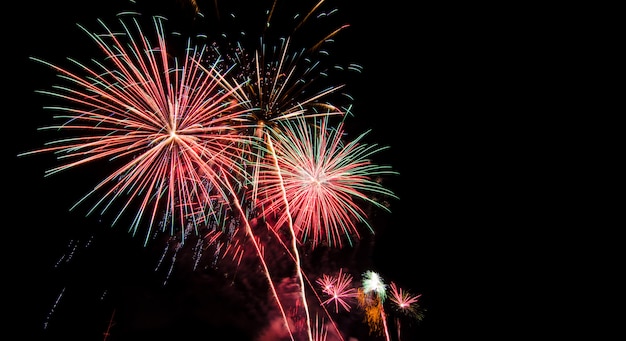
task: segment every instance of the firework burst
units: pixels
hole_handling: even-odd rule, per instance
[[[262,170],[259,179],[259,206],[263,207],[266,214],[276,221],[275,226],[280,227],[287,225],[291,217],[296,236],[302,242],[310,240],[313,246],[323,243],[334,246],[342,247],[346,239],[352,245],[354,238],[360,238],[357,223],[363,223],[372,231],[367,215],[360,205],[367,203],[388,211],[387,207],[374,199],[379,196],[396,197],[393,193],[376,180],[381,175],[396,174],[387,166],[374,164],[370,159],[371,156],[385,149],[385,147],[361,143],[366,133],[349,142],[343,140],[343,123],[335,128],[329,127],[328,118],[321,118],[318,125],[309,125],[305,119],[300,118],[281,123],[283,133],[276,136],[275,152],[276,158],[276,166]],[[283,201],[283,193],[287,199]]]
[[[352,286],[353,277],[349,274],[344,273],[342,268],[336,276],[330,276],[325,274],[316,281],[322,288],[323,293],[324,293],[330,297],[322,303],[327,305],[333,303],[335,306],[335,312],[339,313],[339,305],[347,311],[351,311],[350,300],[354,299],[357,295],[357,289]]]
[[[115,201],[122,201],[121,209],[114,219],[113,224],[129,209],[136,210],[130,229],[134,234],[147,217],[149,230],[160,224],[168,226],[170,232],[183,229],[188,223],[197,224],[198,203],[205,205],[215,202],[227,201],[230,194],[224,190],[224,182],[235,182],[247,176],[238,159],[241,155],[241,145],[251,142],[249,138],[242,138],[240,131],[248,128],[240,124],[247,111],[232,103],[230,94],[241,86],[232,84],[227,91],[221,86],[227,82],[215,68],[202,66],[198,61],[202,59],[202,48],[187,46],[186,53],[182,61],[172,57],[166,42],[162,19],[154,17],[156,43],[152,44],[134,16],[127,20],[120,17],[121,31],[114,31],[101,22],[104,34],[95,34],[82,27],[103,52],[103,58],[90,67],[71,59],[80,74],[33,57],[33,59],[53,68],[66,83],[40,93],[62,100],[69,104],[47,108],[61,113],[54,117],[64,122],[41,129],[62,131],[75,135],[47,143],[45,148],[19,155],[48,152],[54,152],[63,164],[47,171],[47,176],[85,164],[100,161],[116,168],[90,192],[75,204],[73,208],[97,192],[103,193],[89,211],[88,215],[100,208],[101,215],[109,210]]]
[[[391,281],[390,286],[391,293],[390,297],[390,301],[393,302],[397,310],[403,312],[408,315],[417,315],[418,302],[421,294],[417,295],[413,295],[409,292],[397,286],[397,284]]]
[[[404,290],[398,286],[395,282],[391,282],[390,287],[391,293],[390,300],[393,304],[394,310],[401,315],[420,321],[423,319],[424,312],[419,305],[419,299],[421,294],[413,296],[409,291]],[[399,317],[395,317],[396,332],[398,340],[401,340],[401,320]]]

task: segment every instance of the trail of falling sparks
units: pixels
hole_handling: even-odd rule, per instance
[[[352,245],[354,239],[361,238],[357,222],[362,223],[373,232],[367,218],[367,213],[359,204],[364,201],[389,212],[389,208],[376,200],[379,196],[395,198],[394,193],[375,180],[377,176],[387,174],[396,174],[390,167],[373,163],[369,158],[385,147],[360,143],[367,132],[348,142],[342,141],[343,125],[331,130],[328,126],[328,118],[322,118],[317,126],[308,125],[304,118],[298,118],[291,122],[283,122],[284,131],[276,137],[280,143],[274,143],[274,149],[280,168],[279,175],[275,165],[264,170],[259,180],[259,191],[258,196],[266,215],[275,215],[277,229],[288,224],[295,229],[298,240],[304,242],[309,240],[313,248],[323,242],[341,248],[346,240]],[[284,201],[285,194],[288,199],[288,211]]]
[[[47,315],[45,320],[44,323],[44,330],[47,329],[48,326],[51,318],[55,311],[60,301],[63,296],[66,289],[66,287],[63,287],[61,291],[57,297],[52,307]]]
[[[284,321],[285,327],[286,327],[291,339],[295,341],[292,331],[290,326],[283,306],[278,295],[267,265],[264,259],[262,251],[258,241],[257,241],[247,218],[240,203],[238,198],[233,195],[233,203],[237,209],[241,216],[243,221],[246,232],[249,236],[251,240],[256,251],[268,282],[271,291],[276,301]],[[227,180],[225,184],[226,184],[231,192],[229,193],[236,193],[232,187],[232,185]]]
[[[302,274],[301,263],[297,246],[297,237],[294,231],[293,226],[289,205],[280,169],[269,133],[266,132],[266,136],[271,154],[275,165],[282,191],[282,199],[285,201],[286,213],[288,217],[288,221],[289,231],[291,235],[291,239],[294,261],[296,268],[297,275],[299,280],[301,295],[306,316],[307,329],[307,333],[309,337],[309,340],[313,340],[313,334],[312,334],[310,317],[303,278]]]
[[[320,297],[315,289],[313,284],[306,274],[303,269],[300,269],[302,275],[304,280],[305,280],[320,303],[320,307],[324,310],[325,313],[329,318],[330,323],[332,324],[337,333],[337,336],[343,341],[344,339],[336,323],[330,316],[331,316],[329,312],[326,308],[321,297]],[[295,263],[296,259],[289,248],[278,235],[275,228],[268,223],[269,230],[272,232],[281,245],[287,252],[287,253]]]
[[[111,332],[110,334],[111,329],[115,323],[114,324],[115,309],[114,309],[111,316],[106,330],[103,334],[104,337],[103,341],[106,341],[111,334]]]

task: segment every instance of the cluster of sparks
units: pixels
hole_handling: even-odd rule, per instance
[[[119,31],[100,21],[102,33],[94,33],[81,26],[97,45],[104,57],[91,66],[70,58],[74,71],[37,58],[32,58],[52,68],[64,83],[39,92],[57,99],[63,104],[48,107],[61,122],[41,129],[61,131],[69,135],[50,142],[43,147],[19,155],[55,153],[62,164],[46,171],[47,176],[99,161],[111,169],[107,176],[71,208],[92,202],[87,214],[112,215],[112,226],[130,217],[129,230],[134,236],[145,228],[144,240],[146,244],[155,232],[173,235],[181,246],[189,233],[204,236],[204,241],[218,249],[231,249],[235,258],[241,258],[240,243],[251,242],[282,313],[291,340],[300,335],[289,326],[287,314],[274,288],[271,272],[264,260],[264,242],[258,235],[259,225],[266,226],[295,263],[306,317],[306,340],[326,340],[326,330],[311,323],[299,250],[304,247],[312,249],[321,245],[342,248],[359,239],[362,225],[372,232],[364,204],[388,210],[382,201],[397,196],[382,185],[381,177],[396,174],[389,166],[374,164],[372,157],[386,148],[363,142],[365,133],[348,140],[344,121],[351,109],[329,103],[329,96],[338,92],[342,84],[310,92],[312,68],[299,71],[301,53],[290,53],[289,38],[283,39],[276,49],[266,47],[265,42],[251,55],[243,48],[221,53],[213,44],[197,45],[189,39],[181,58],[168,46],[163,17],[153,17],[154,32],[146,33],[134,13],[119,15]],[[332,306],[335,312],[352,310],[356,302],[373,332],[387,331],[383,306],[388,288],[376,272],[363,273],[362,287],[355,286],[352,275],[341,270],[335,275],[324,274],[316,280],[326,298],[319,301],[321,306]],[[415,316],[420,311],[418,299],[392,282],[390,299],[396,310]],[[323,38],[328,40],[344,26]]]

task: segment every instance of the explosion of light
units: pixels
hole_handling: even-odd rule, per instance
[[[390,301],[394,304],[395,310],[406,316],[420,320],[423,318],[423,312],[420,308],[418,302],[421,294],[414,296],[396,285],[396,283],[392,282],[390,284],[391,292]],[[401,341],[401,321],[399,317],[395,318],[397,338]]]
[[[325,274],[320,278],[318,278],[316,282],[321,286],[324,293],[330,297],[321,304],[328,304],[335,302],[335,312],[338,313],[340,304],[347,312],[351,309],[348,300],[355,298],[357,295],[357,289],[352,286],[352,275],[344,273],[342,268],[336,276],[330,276]]]
[[[404,290],[400,288],[392,281],[390,284],[391,293],[390,300],[396,305],[398,309],[403,310],[409,311],[414,310],[414,306],[418,301],[421,295],[413,296],[409,292]]]
[[[393,193],[375,180],[376,176],[384,174],[396,174],[389,167],[375,164],[368,158],[386,148],[360,143],[366,132],[349,142],[343,142],[343,124],[332,130],[328,125],[328,120],[325,116],[319,120],[319,126],[309,125],[303,117],[281,123],[283,133],[276,136],[277,143],[275,147],[279,172],[272,168],[263,169],[259,177],[259,205],[263,206],[265,214],[275,219],[277,229],[289,223],[289,211],[293,219],[293,227],[297,237],[302,243],[310,239],[313,248],[321,243],[342,247],[344,238],[352,245],[352,237],[360,238],[356,222],[361,222],[374,232],[367,219],[367,215],[360,205],[364,203],[370,203],[384,210],[388,208],[370,196],[377,195],[395,197]],[[288,207],[282,199],[284,192],[287,198]]]
[[[363,274],[362,285],[363,289],[365,293],[373,293],[377,295],[383,302],[386,297],[386,291],[387,287],[378,273],[373,271],[369,270]]]
[[[88,216],[100,206],[102,215],[118,200],[125,200],[112,225],[136,202],[139,206],[129,229],[134,235],[147,214],[149,220],[146,243],[152,229],[159,223],[167,224],[172,233],[179,229],[184,240],[184,228],[189,220],[197,226],[197,204],[211,205],[215,202],[229,201],[230,194],[222,189],[225,183],[248,177],[244,168],[237,159],[243,151],[240,146],[250,143],[251,139],[242,137],[240,131],[250,127],[238,123],[249,114],[247,110],[239,108],[230,101],[231,94],[242,85],[231,85],[229,91],[220,86],[227,81],[215,68],[207,68],[199,64],[204,49],[188,46],[181,66],[176,58],[172,62],[166,42],[161,18],[153,18],[158,43],[152,46],[136,18],[132,17],[130,25],[120,18],[123,31],[114,32],[101,22],[106,34],[94,34],[81,27],[97,44],[104,54],[103,61],[94,61],[95,67],[91,68],[77,61],[71,60],[86,77],[36,58],[32,58],[49,66],[59,73],[60,78],[70,83],[66,86],[55,86],[53,90],[40,92],[69,102],[74,106],[55,106],[47,108],[63,113],[54,117],[65,121],[61,124],[40,128],[73,132],[78,135],[47,143],[45,148],[20,154],[54,152],[65,164],[46,171],[48,175],[96,161],[107,162],[109,167],[118,167],[72,207],[72,209],[97,192],[104,192],[89,211]]]

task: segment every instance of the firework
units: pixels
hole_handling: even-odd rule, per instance
[[[234,82],[246,83],[246,85],[233,92],[239,103],[251,110],[251,118],[257,127],[255,134],[260,137],[261,131],[270,128],[277,128],[278,122],[298,117],[308,117],[332,115],[345,115],[345,110],[329,102],[327,97],[343,88],[343,84],[329,86],[320,90],[313,89],[318,77],[327,71],[319,69],[320,63],[311,58],[307,58],[306,51],[299,51],[295,53],[290,53],[290,46],[291,38],[281,38],[279,46],[271,48],[261,38],[261,48],[255,51],[254,58],[250,59],[241,47],[235,50],[236,57],[239,67],[239,72],[233,72],[236,76]]]
[[[363,274],[362,285],[363,290],[366,294],[371,293],[375,295],[381,299],[381,301],[384,301],[386,297],[386,292],[387,286],[382,279],[379,274],[373,271],[369,270]]]
[[[421,296],[421,294],[414,296],[407,291],[399,287],[393,281],[390,284],[391,293],[390,300],[394,305],[395,310],[401,314],[419,320],[423,319],[423,312],[419,306],[418,301]],[[401,340],[401,321],[399,317],[395,318],[396,331],[398,340]]]
[[[47,143],[45,147],[19,155],[54,153],[62,164],[47,171],[46,176],[94,163],[105,164],[111,171],[91,191],[72,206],[72,210],[94,200],[87,214],[113,214],[112,225],[118,224],[130,213],[130,231],[135,234],[146,225],[145,242],[157,233],[167,232],[169,251],[174,252],[172,264],[167,271],[168,279],[178,252],[190,235],[204,228],[204,240],[196,244],[193,257],[195,269],[207,243],[215,248],[215,261],[229,252],[238,265],[243,257],[244,243],[251,242],[282,314],[289,336],[294,339],[265,261],[266,244],[275,236],[295,263],[307,319],[309,340],[327,340],[326,324],[336,326],[332,318],[311,327],[298,248],[304,243],[342,247],[360,238],[362,225],[373,232],[365,205],[389,210],[379,199],[396,196],[382,185],[381,177],[397,173],[389,167],[375,164],[370,158],[387,148],[363,143],[366,132],[348,141],[343,123],[351,108],[332,102],[345,85],[335,85],[314,89],[315,79],[329,75],[310,54],[348,25],[337,28],[307,50],[293,51],[291,37],[281,38],[278,45],[270,47],[262,36],[261,45],[250,59],[243,48],[231,54],[224,54],[212,47],[187,44],[182,51],[175,51],[166,41],[162,17],[153,17],[154,40],[150,39],[136,18],[120,16],[121,30],[114,30],[102,23],[103,33],[93,33],[82,27],[104,54],[90,66],[71,59],[76,72],[33,57],[57,72],[64,84],[40,92],[66,104],[47,108],[57,112],[61,123],[48,126],[41,130],[57,130],[70,135]],[[352,276],[340,270],[337,276],[324,276],[317,281],[329,298],[320,304],[329,316],[325,306],[334,303],[336,313],[342,308],[350,312],[350,299],[363,296],[369,303],[363,306],[370,321],[384,321],[383,303],[386,286],[374,272],[364,275],[363,290],[352,288]],[[260,238],[263,226],[268,227],[273,237]],[[296,30],[314,13],[322,0],[301,21]],[[342,121],[337,127],[330,122],[336,116]],[[286,246],[285,230],[289,233],[290,248]],[[197,15],[200,9],[195,2],[191,2]]]
[[[365,133],[348,142],[343,141],[343,123],[335,129],[329,127],[327,118],[321,118],[318,125],[314,126],[301,119],[283,122],[282,133],[276,137],[277,141],[274,147],[276,152],[276,167],[263,170],[259,179],[259,205],[263,207],[267,215],[275,218],[277,227],[282,227],[289,223],[290,213],[297,238],[302,242],[310,240],[313,246],[324,243],[334,246],[342,247],[345,239],[352,245],[352,239],[360,237],[357,227],[358,222],[363,223],[372,231],[365,212],[360,206],[365,203],[369,203],[384,210],[388,208],[372,198],[376,196],[386,196],[395,197],[393,193],[376,180],[376,176],[395,173],[389,167],[375,164],[368,158],[386,148],[362,143]],[[287,200],[282,200],[284,192]]]
[[[217,70],[200,64],[202,48],[188,46],[183,60],[173,59],[166,43],[162,20],[154,17],[156,43],[152,44],[134,16],[127,20],[120,19],[122,30],[115,32],[102,22],[104,34],[94,34],[83,28],[103,52],[103,57],[92,68],[72,59],[77,72],[34,58],[54,69],[67,84],[40,92],[64,101],[66,105],[47,108],[61,113],[54,117],[64,122],[43,128],[58,130],[75,135],[49,142],[45,148],[23,154],[54,152],[63,164],[47,171],[46,176],[89,163],[102,162],[115,169],[90,192],[75,204],[72,209],[98,192],[102,194],[89,211],[90,215],[100,207],[100,214],[105,214],[117,200],[122,201],[121,207],[112,224],[113,226],[126,210],[135,209],[130,229],[134,234],[146,218],[148,227],[147,239],[154,226],[169,227],[170,232],[182,230],[189,223],[197,225],[198,202],[204,205],[227,201],[231,194],[224,190],[224,184],[247,176],[237,158],[242,154],[239,146],[251,140],[242,138],[240,130],[248,128],[237,124],[247,112],[231,102],[231,93],[241,85],[232,85],[228,91],[220,85],[226,82]]]
[[[359,303],[365,313],[365,320],[370,327],[370,332],[375,333],[384,334],[387,341],[391,340],[387,326],[386,315],[383,304],[386,298],[386,292],[387,286],[378,273],[368,270],[363,275],[362,284],[362,288],[360,288],[357,296]]]
[[[358,238],[359,234],[356,228],[356,221],[364,222],[371,229],[367,221],[365,212],[358,206],[365,201],[386,209],[386,207],[365,195],[373,193],[395,197],[392,192],[370,178],[375,175],[395,173],[387,167],[374,165],[368,158],[382,149],[359,143],[364,134],[346,145],[342,139],[343,125],[338,126],[337,130],[328,128],[328,116],[321,117],[319,126],[309,125],[306,117],[300,116],[291,120],[278,121],[281,127],[276,134],[265,133],[269,150],[268,154],[273,163],[258,163],[267,167],[261,168],[257,179],[258,197],[255,193],[252,199],[259,206],[264,217],[272,221],[274,228],[286,227],[290,233],[297,273],[300,279],[303,300],[308,322],[310,320],[304,289],[297,242],[305,242],[312,233],[312,247],[324,242],[342,247],[342,237],[347,236],[349,241],[353,234]],[[353,198],[362,199],[358,203]]]
[[[408,291],[403,290],[403,289],[398,287],[395,282],[391,282],[390,285],[391,292],[390,301],[394,303],[397,309],[400,311],[408,312],[415,311],[415,307],[417,304],[421,294],[415,296],[411,295]]]
[[[352,275],[344,273],[342,268],[336,276],[330,276],[325,274],[316,281],[321,286],[324,293],[330,297],[321,304],[326,304],[335,303],[335,312],[339,313],[339,304],[347,311],[350,311],[351,307],[348,301],[357,296],[357,289],[352,286]]]

